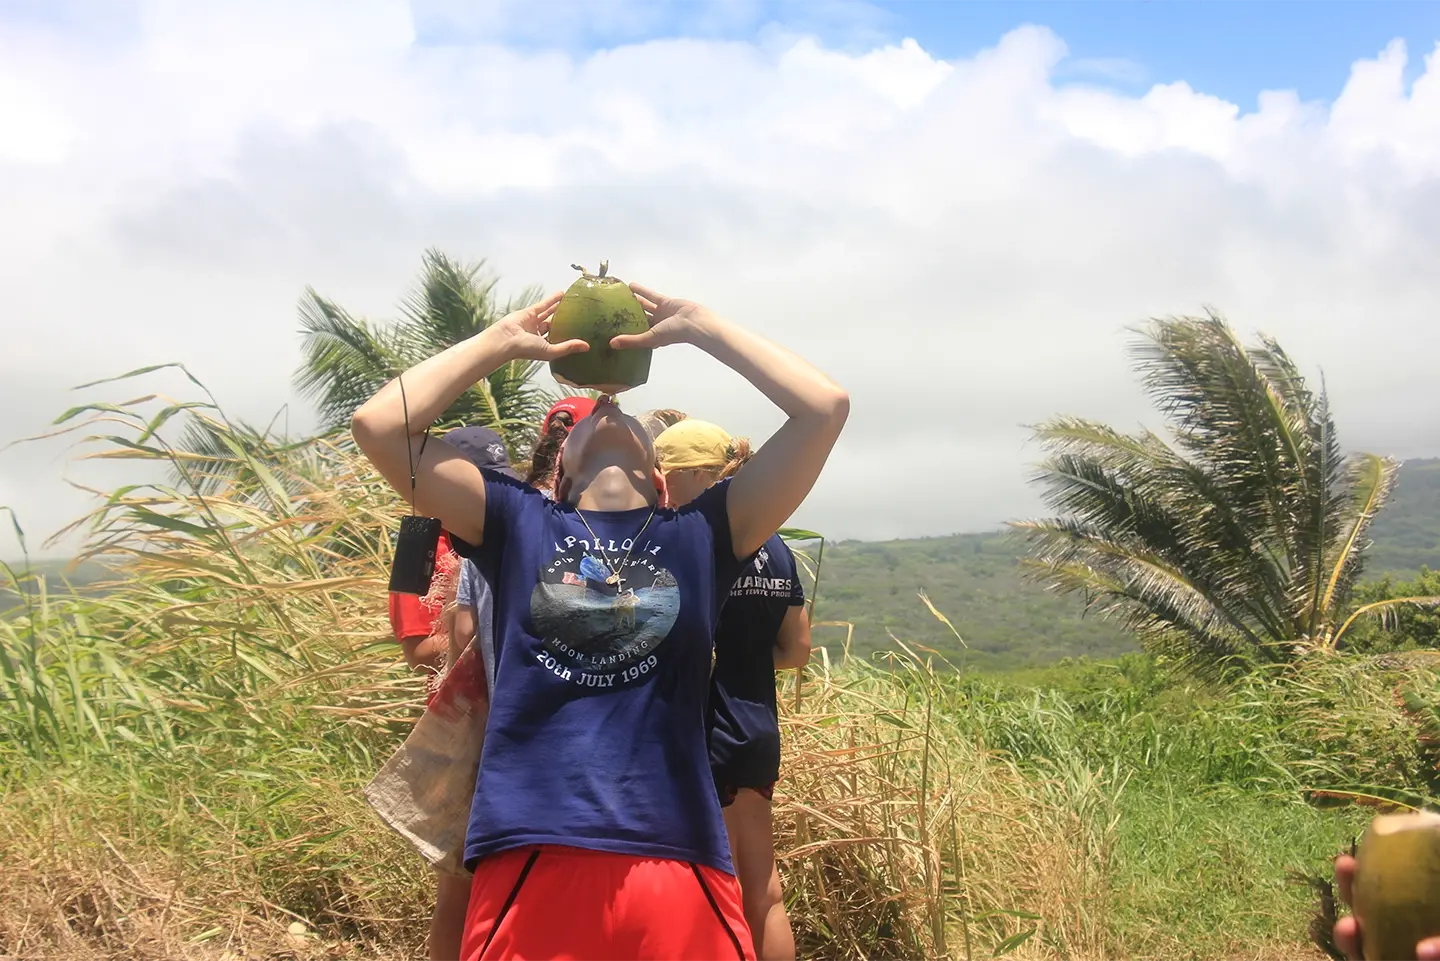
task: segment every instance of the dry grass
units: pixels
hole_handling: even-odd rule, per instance
[[[1105,877],[1113,819],[1113,786],[1077,770],[1038,779],[986,750],[934,706],[929,670],[907,652],[893,671],[852,665],[837,673],[822,670],[797,708],[788,705],[781,722],[787,754],[784,776],[776,797],[780,855],[801,945],[810,957],[986,957],[1010,951],[1017,957],[1107,957]]]
[[[378,828],[351,792],[320,789],[329,795],[313,806],[309,831],[289,831],[289,824],[238,824],[211,816],[210,805],[232,801],[221,792],[196,791],[158,819],[118,804],[89,811],[67,807],[70,800],[97,801],[96,785],[51,785],[43,797],[6,797],[4,816],[20,828],[0,839],[0,856],[8,865],[2,893],[7,908],[0,920],[0,955],[29,958],[200,959],[241,958],[414,957],[422,944],[427,877],[420,864],[390,834]],[[138,825],[142,820],[164,825],[155,834]],[[122,820],[128,813],[138,823],[132,832]],[[291,933],[298,921],[304,933]]]
[[[1095,785],[1037,781],[963,740],[932,715],[927,739],[925,703],[904,697],[904,685],[875,672],[821,675],[801,709],[786,711],[787,774],[777,798],[782,864],[805,957],[988,957],[1009,939],[1016,957],[1106,957],[1104,914],[1105,825],[1095,819],[1106,801]],[[16,828],[0,838],[5,916],[0,921],[0,951],[17,957],[218,958],[407,957],[420,949],[429,880],[418,859],[370,816],[355,792],[364,771],[356,768],[351,783],[303,785],[266,824],[264,791],[249,799],[237,784],[172,784],[170,809],[139,810],[156,801],[149,791],[122,798],[123,786],[46,775],[0,802],[0,818]],[[319,933],[297,938],[287,930],[297,920]]]

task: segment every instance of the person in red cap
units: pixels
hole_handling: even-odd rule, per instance
[[[389,600],[390,620],[393,632],[412,668],[428,673],[427,708],[435,696],[447,666],[455,665],[472,637],[481,641],[480,649],[485,652],[490,635],[490,623],[477,623],[473,616],[466,618],[460,602],[489,610],[489,587],[481,580],[461,581],[461,559],[452,546],[447,532],[442,530],[437,548],[435,573],[430,590],[424,597],[391,592]],[[429,936],[430,961],[452,961],[458,957],[471,884],[471,876],[437,873],[436,901]],[[480,426],[466,426],[445,433],[443,440],[460,451],[472,463],[516,479],[504,441],[497,432]],[[488,684],[478,688],[488,694]]]
[[[532,453],[530,466],[525,482],[545,493],[551,493],[562,447],[574,425],[593,411],[596,403],[594,399],[582,396],[569,396],[558,401],[550,408],[542,422],[538,439]]]

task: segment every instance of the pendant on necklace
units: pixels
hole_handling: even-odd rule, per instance
[[[605,580],[606,585],[615,586],[620,585],[621,579],[619,574],[613,573]]]

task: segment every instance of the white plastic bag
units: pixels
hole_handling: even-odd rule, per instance
[[[463,851],[485,731],[485,681],[472,644],[441,680],[436,694],[403,744],[362,791],[367,801],[387,825],[407,839],[438,872],[464,876]]]

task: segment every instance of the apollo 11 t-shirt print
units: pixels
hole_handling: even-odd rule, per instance
[[[545,649],[555,658],[552,670],[563,665],[569,679],[582,686],[610,688],[645,676],[659,663],[655,651],[674,628],[680,609],[680,587],[675,577],[656,557],[664,548],[644,542],[649,528],[638,536],[644,547],[637,552],[631,538],[609,539],[602,554],[588,538],[567,537],[543,570],[530,599],[531,622]],[[620,570],[618,583],[611,583],[611,563]]]
[[[456,541],[456,551],[473,558],[494,589],[497,675],[466,843],[466,863],[516,847],[549,844],[700,863],[731,872],[728,843],[708,764],[705,711],[713,638],[721,604],[740,570],[731,545],[726,500],[729,484],[718,485],[681,510],[578,511],[505,476],[486,470],[485,542],[478,547]]]

